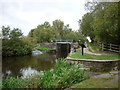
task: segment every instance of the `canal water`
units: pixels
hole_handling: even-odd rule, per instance
[[[25,76],[31,74],[35,72],[44,71],[48,70],[54,67],[55,61],[58,58],[63,58],[67,57],[68,53],[69,53],[68,50],[68,46],[69,48],[69,52],[70,50],[70,44],[69,47],[67,43],[60,43],[60,47],[59,44],[56,46],[60,48],[57,49],[57,53],[50,53],[52,52],[47,53],[43,53],[38,50],[32,51],[32,54],[31,55],[21,56],[4,57],[2,59],[2,78],[4,79],[6,77],[16,77]]]
[[[50,53],[46,53],[39,55],[35,55],[33,54],[24,56],[20,56],[4,57],[2,59],[2,78],[9,77],[16,77],[25,76],[31,74],[35,72],[44,71],[48,70],[54,67],[55,61],[58,58],[64,58],[68,55],[65,52],[63,53],[58,53],[54,54]]]

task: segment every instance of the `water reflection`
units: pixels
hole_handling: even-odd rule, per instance
[[[7,70],[6,73],[9,77],[11,74],[12,74],[10,70]]]
[[[3,57],[2,62],[2,74],[3,78],[7,76],[12,76],[17,77],[17,76],[19,77],[25,75],[30,74],[34,72],[40,71],[49,70],[49,69],[54,67],[56,56],[55,54],[51,54],[45,53],[47,54],[42,54],[37,56],[27,55],[27,56],[7,57]]]
[[[23,76],[26,76],[31,74],[39,72],[37,70],[33,69],[30,67],[27,68],[21,69],[20,72]]]
[[[43,54],[44,53],[38,50],[34,50],[36,51],[32,51],[32,55],[35,56]]]
[[[6,70],[4,74],[2,74],[2,77],[7,76],[7,77],[11,77],[12,75],[12,74],[11,70]]]

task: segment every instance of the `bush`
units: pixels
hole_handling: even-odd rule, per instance
[[[85,73],[83,69],[80,68],[84,67],[80,64],[79,65],[73,64],[72,65],[65,60],[60,60],[62,59],[58,60],[57,61],[55,67],[55,68],[50,70],[46,72],[43,73],[45,74],[41,77],[40,86],[40,87],[45,88],[65,88],[71,86],[73,84],[75,84],[87,79],[88,77]]]
[[[5,56],[10,56],[21,55],[25,55],[31,53],[32,49],[32,44],[30,42],[23,39],[17,39],[15,40],[11,39],[9,40],[3,40],[2,43],[2,55]]]
[[[23,37],[23,33],[22,32],[19,28],[15,28],[12,30],[11,31],[9,25],[8,27],[2,26],[2,36],[3,34],[2,39],[2,56],[10,56],[23,55],[31,53],[32,49],[32,46],[30,40],[31,42],[30,38],[26,37]]]

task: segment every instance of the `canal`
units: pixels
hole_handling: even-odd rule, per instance
[[[33,51],[33,52],[31,55],[21,56],[4,57],[2,59],[2,77],[3,79],[7,77],[18,77],[25,76],[31,74],[35,72],[44,71],[48,70],[54,67],[55,61],[58,58],[66,58],[69,52],[67,50],[67,45],[63,44],[64,45],[60,46],[57,52],[58,53],[50,53],[52,52],[47,53],[43,53],[43,55],[40,51],[36,50],[38,51]],[[41,53],[40,55],[37,53]]]
[[[53,68],[55,63],[55,61],[56,57],[57,59],[56,54],[51,54],[45,53],[47,54],[43,54],[36,56],[31,55],[23,56],[19,56],[7,57],[3,57],[2,60],[2,76],[3,78],[7,76],[9,77],[14,76],[12,77],[17,77],[18,75],[18,77],[34,73],[35,72],[47,70]]]

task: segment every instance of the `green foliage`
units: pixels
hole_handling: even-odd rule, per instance
[[[120,30],[118,28],[118,17],[119,19],[118,10],[118,4],[120,3],[116,2],[111,2],[113,3],[107,2],[101,2],[97,3],[87,3],[88,5],[86,6],[90,9],[91,8],[90,12],[84,15],[82,19],[82,22],[80,24],[81,28],[82,32],[81,30],[82,34],[84,34],[86,36],[90,36],[93,40],[98,41],[100,41],[104,43],[108,43],[119,44],[120,40],[119,37],[120,39]]]
[[[23,88],[25,84],[25,81],[22,79],[11,77],[10,78],[6,78],[6,79],[2,81],[2,88]]]
[[[27,42],[23,42],[23,40],[18,40],[20,39],[16,40],[3,40],[2,43],[2,55],[4,56],[8,56],[21,55],[25,55],[31,53],[32,47],[32,45]]]
[[[10,31],[10,27],[9,26],[7,27],[2,26],[2,32],[3,38],[8,38],[9,36]]]
[[[15,28],[10,32],[9,37],[9,38],[13,39],[17,39],[21,37],[22,37],[22,33],[20,29],[16,28]]]
[[[91,25],[93,21],[93,17],[91,13],[88,13],[84,15],[82,19],[82,22],[80,24],[80,30],[82,31],[79,31],[83,34],[85,35],[83,36],[90,36],[92,40],[93,40],[95,36],[94,37],[93,31],[93,27]]]
[[[15,29],[11,30],[9,29],[11,28],[5,28],[9,30],[4,30],[5,27],[3,25],[2,32],[6,33],[10,33],[8,34],[3,34],[2,47],[2,55],[5,56],[10,56],[19,55],[23,55],[31,53],[32,49],[32,45],[29,39],[25,38],[22,37],[22,33],[20,29],[16,28],[18,29],[13,28]]]
[[[30,75],[23,77],[19,78],[18,76],[17,78],[13,77],[8,78],[8,77],[2,81],[2,88],[38,88],[39,82],[41,78],[42,74],[42,72],[38,72],[40,73],[34,73],[31,75]]]
[[[62,60],[60,59],[58,60],[57,61],[55,67],[55,68],[50,70],[46,72],[43,73],[45,74],[41,77],[40,86],[40,87],[45,88],[66,88],[72,85],[73,84],[80,82],[87,79],[88,77],[85,73],[83,69],[81,69],[82,67],[82,65],[78,64],[80,65],[72,64],[68,63],[66,60]]]
[[[50,30],[52,30],[50,25],[49,22],[45,22],[45,23],[37,26],[37,28],[33,29],[30,31],[28,36],[33,38],[34,39],[38,42],[50,42],[52,37],[54,37],[52,35],[52,31]]]
[[[42,77],[43,73],[42,71],[38,73],[34,73],[30,75],[23,77],[22,77],[25,83],[22,88],[38,88],[38,87],[40,83],[39,81],[41,80],[41,75]]]
[[[39,43],[40,42],[51,42],[51,40],[78,40],[82,39],[82,35],[77,31],[72,31],[72,29],[68,26],[70,25],[64,25],[64,22],[60,20],[57,20],[53,21],[53,26],[50,25],[49,22],[44,22],[46,23],[37,26],[37,28],[33,29],[30,31],[28,36],[35,40]]]
[[[63,32],[64,22],[60,20],[56,20],[54,21],[53,22],[53,29],[56,35],[55,38],[59,40],[62,39],[63,35]]]

